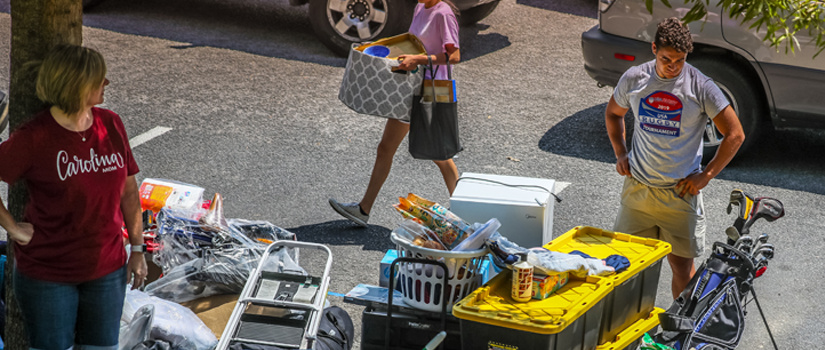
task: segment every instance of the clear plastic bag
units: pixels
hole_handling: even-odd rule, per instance
[[[131,317],[142,307],[146,305],[152,305],[154,309],[150,334],[151,339],[163,340],[169,342],[174,350],[212,350],[217,344],[217,339],[210,329],[189,309],[179,304],[151,296],[138,290],[128,290],[126,294],[121,322],[128,323],[132,322]]]
[[[150,295],[177,302],[183,302],[218,294],[236,294],[241,292],[251,272],[257,265],[259,260],[267,246],[272,242],[279,240],[295,240],[295,234],[265,221],[252,221],[239,219],[217,220],[220,224],[211,223],[207,225],[188,218],[173,210],[164,209],[157,216],[158,231],[154,241],[159,244],[153,255],[153,261],[163,270],[163,277],[147,285],[145,289]],[[291,251],[293,264],[297,266],[297,251]],[[291,264],[288,269],[296,269]]]
[[[256,267],[264,249],[248,248],[238,248],[236,249],[205,249],[202,253],[202,257],[194,259],[181,265],[176,266],[157,280],[147,285],[145,290],[149,295],[180,303],[208,296],[222,294],[237,294],[241,292],[247,280],[252,269]]]
[[[501,227],[501,223],[495,218],[493,218],[484,224],[475,224],[473,227],[473,233],[453,248],[453,251],[457,251],[476,250],[482,248],[487,240]]]

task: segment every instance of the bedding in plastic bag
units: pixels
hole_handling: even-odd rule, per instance
[[[568,272],[578,277],[583,277],[589,275],[608,275],[614,273],[614,269],[603,262],[605,261],[598,259],[588,259],[578,255],[568,254],[552,251],[542,248],[535,248],[527,249],[519,246],[496,232],[487,240],[487,244],[494,253],[492,255],[497,265],[507,265],[506,261],[508,256],[514,256],[520,253],[527,253],[527,262],[533,266],[535,271],[542,272],[548,275],[564,272]]]
[[[149,295],[180,303],[208,296],[222,294],[240,294],[251,272],[257,266],[264,248],[231,248],[229,249],[208,249],[204,250],[201,257],[174,267],[160,278],[146,286],[145,290]]]
[[[150,339],[166,341],[171,344],[173,350],[212,350],[217,344],[217,339],[210,329],[189,309],[179,304],[151,296],[138,290],[127,290],[121,322],[127,324],[131,323],[133,315],[142,307],[146,305],[153,305],[154,310],[150,335]]]

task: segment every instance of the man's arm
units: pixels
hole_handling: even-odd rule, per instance
[[[729,105],[712,120],[717,128],[724,137],[713,158],[708,164],[702,172],[689,176],[678,183],[676,188],[681,188],[680,196],[684,196],[685,192],[694,195],[698,195],[699,191],[705,187],[711,179],[717,176],[721,170],[727,166],[736,154],[743,142],[745,138],[744,132],[737,116],[733,108]]]
[[[605,111],[605,123],[608,135],[617,160],[616,165],[616,169],[619,174],[625,176],[630,176],[630,171],[626,143],[626,132],[624,118],[629,108],[623,108],[617,104],[612,96]]]

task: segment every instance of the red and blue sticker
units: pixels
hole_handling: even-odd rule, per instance
[[[656,91],[640,101],[639,115],[640,125],[641,129],[654,134],[665,136],[677,137],[680,135],[681,117],[683,105],[679,98],[670,93],[662,91]]]

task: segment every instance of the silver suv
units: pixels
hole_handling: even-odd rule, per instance
[[[723,13],[720,8],[709,5],[706,19],[689,24],[694,41],[694,52],[688,55],[688,62],[713,79],[727,96],[740,119],[747,137],[742,147],[742,152],[756,142],[763,131],[784,127],[825,128],[825,52],[814,58],[816,47],[805,33],[796,35],[801,47],[794,53],[785,53],[784,49],[779,51],[763,42],[764,32],[758,32]],[[599,24],[582,34],[582,49],[587,73],[601,86],[615,86],[626,69],[655,58],[650,48],[658,23],[666,17],[680,17],[690,8],[673,3],[673,8],[668,8],[659,0],[653,0],[654,8],[652,16],[645,7],[644,0],[599,0]],[[705,137],[705,154],[712,154],[721,141],[721,136],[710,122]]]

